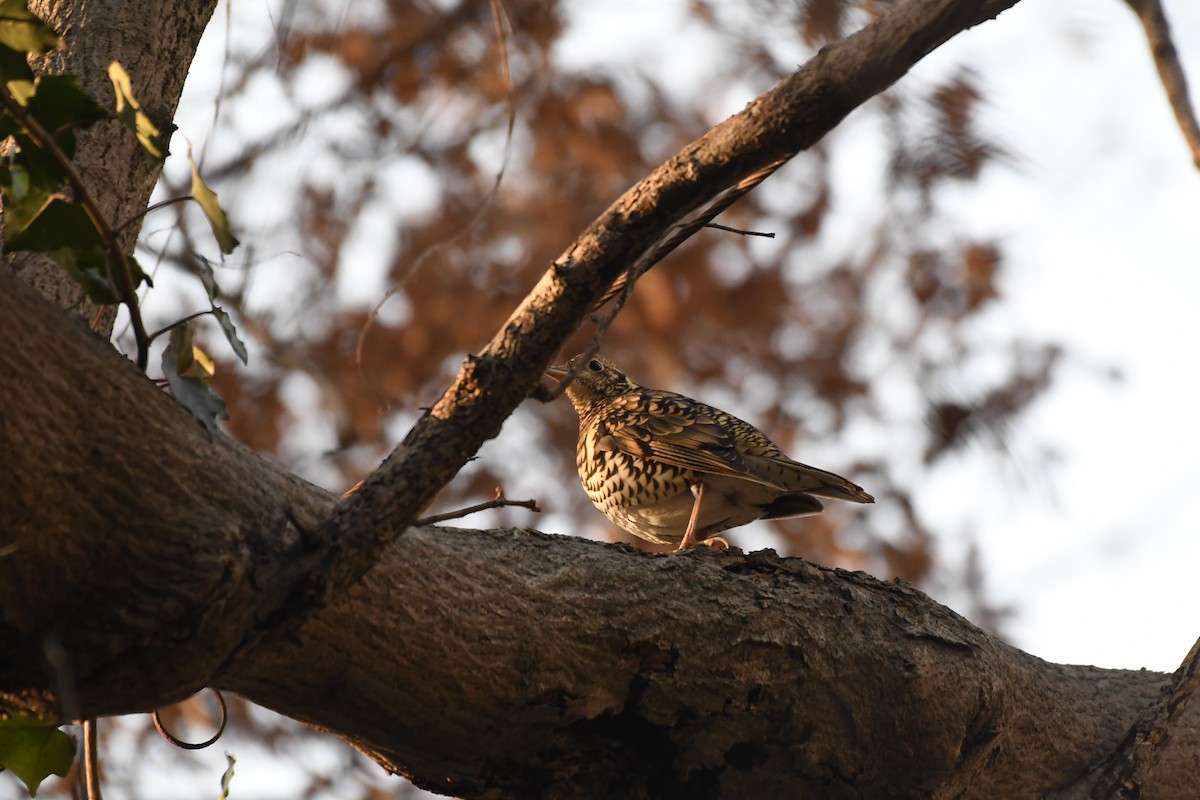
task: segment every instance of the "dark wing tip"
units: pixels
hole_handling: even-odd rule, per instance
[[[814,496],[803,493],[792,493],[779,496],[761,506],[764,512],[763,519],[776,519],[810,515],[822,513],[824,505]]]

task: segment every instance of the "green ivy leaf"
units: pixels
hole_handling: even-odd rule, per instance
[[[145,273],[136,259],[131,255],[126,258],[131,278],[133,289],[136,290],[144,283],[153,289],[153,282],[149,274]]]
[[[91,219],[82,207],[55,197],[39,207],[33,202],[20,204],[20,209],[6,209],[7,247],[11,250],[49,252],[66,247],[79,250],[105,252],[106,245]],[[35,195],[31,193],[28,198],[34,199]],[[18,216],[13,218],[14,210]]]
[[[23,160],[12,158],[8,165],[0,167],[0,187],[3,187],[6,228],[10,241],[17,239],[47,207],[53,199],[53,191],[47,191],[43,185],[33,177]]]
[[[21,50],[15,50],[0,43],[0,81],[6,83],[23,80],[33,81],[34,75],[28,64],[25,51]]]
[[[60,188],[65,178],[60,166],[42,150],[36,147],[26,134],[14,133],[7,160],[0,168],[0,188],[4,194],[6,229],[10,249],[16,241],[19,248],[19,239],[56,197],[60,197]],[[46,244],[34,239],[29,249],[40,249]]]
[[[248,363],[248,354],[245,346],[238,336],[236,329],[228,313],[221,308],[214,305],[211,311],[219,323],[227,340],[234,351],[244,365]]]
[[[25,106],[28,100],[35,92],[34,80],[24,79],[16,79],[7,81],[6,87],[15,100],[21,105]]]
[[[118,61],[113,61],[109,67],[108,74],[114,86],[116,97],[118,119],[135,134],[147,152],[156,159],[164,161],[168,153],[168,149],[160,134],[159,130],[142,110],[133,95],[131,82],[128,74]]]
[[[171,329],[169,341],[162,358],[162,369],[173,397],[182,405],[211,433],[217,429],[217,419],[228,419],[228,413],[224,402],[204,380],[181,374],[195,367],[195,351],[190,324],[186,323]]]
[[[174,398],[190,412],[205,428],[210,434],[217,429],[217,420],[229,420],[226,404],[207,383],[197,378],[186,376],[168,376],[167,380]]]
[[[4,112],[0,112],[0,140],[20,133],[22,130],[10,114]],[[0,53],[4,52],[5,48],[0,47]],[[0,77],[1,82],[3,77]]]
[[[0,186],[4,187],[5,227],[8,238],[8,249],[22,249],[21,236],[26,236],[24,248],[42,252],[47,245],[54,246],[54,242],[47,242],[42,239],[43,230],[30,230],[35,221],[54,201],[54,193],[46,191],[46,187],[32,175],[22,162],[14,159],[7,167],[0,167]]]
[[[194,254],[199,263],[197,270],[200,279],[205,289],[210,301],[214,301],[220,295],[220,288],[216,280],[214,271],[210,262],[200,254]]]
[[[120,302],[119,291],[109,279],[107,251],[90,251],[67,247],[47,252],[47,255],[63,266],[75,281],[82,286],[90,299],[100,305],[112,305]]]
[[[5,187],[7,233],[9,249],[40,252],[47,254],[65,268],[75,281],[85,288],[90,299],[99,304],[113,304],[121,301],[116,285],[110,279],[109,253],[106,244],[85,209],[46,193],[40,183],[33,184],[39,191],[30,191],[20,198],[9,183],[15,183],[14,167],[0,168],[0,185]],[[152,286],[152,281],[131,255],[125,258],[133,289],[139,288],[142,283]]]
[[[162,367],[165,375],[169,379],[171,375],[182,375],[193,367],[193,333],[190,323],[184,323],[170,329],[168,345],[163,355]]]
[[[219,204],[217,194],[210,189],[201,177],[189,144],[188,151],[188,156],[192,169],[192,195],[199,204],[206,215],[222,253],[229,254],[239,245],[238,239],[232,234],[226,214]]]
[[[49,74],[40,76],[36,79],[31,102],[25,104],[47,131],[53,133],[63,126],[69,125],[75,128],[86,128],[110,116],[110,112],[79,87],[77,77],[72,74]]]
[[[228,800],[231,781],[234,774],[234,769],[237,759],[231,753],[226,753],[227,767],[222,776],[220,784],[221,792],[216,800]]]
[[[114,283],[110,281],[109,260],[108,250],[87,250],[68,247],[47,252],[47,255],[61,265],[75,281],[83,287],[91,301],[101,305],[110,305],[122,302],[119,291]],[[126,257],[132,283],[132,288],[136,291],[143,282],[152,286],[149,276],[144,273],[137,262],[133,257]]]
[[[198,345],[193,344],[193,348],[192,352],[193,360],[192,376],[206,383],[207,383],[215,372],[215,363],[209,355]]]
[[[0,44],[16,52],[39,54],[52,50],[58,45],[59,36],[39,18],[29,11],[26,0],[0,0]]]
[[[50,775],[65,776],[71,767],[76,747],[74,738],[54,726],[33,718],[15,715],[0,720],[0,767],[8,769],[24,783],[31,797],[35,796],[42,781]]]
[[[84,129],[110,116],[109,111],[94,100],[78,86],[77,78],[73,75],[42,75],[34,82],[31,94],[23,104],[45,130],[54,135],[55,141],[69,158],[73,160],[75,153],[75,143],[74,130]]]

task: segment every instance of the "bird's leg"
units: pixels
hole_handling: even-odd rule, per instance
[[[677,550],[683,550],[695,546],[698,542],[695,536],[695,531],[703,498],[704,490],[704,485],[701,481],[689,487],[695,498],[693,507],[686,530]]]

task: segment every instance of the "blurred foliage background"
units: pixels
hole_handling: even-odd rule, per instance
[[[889,7],[888,3],[824,0],[803,3],[689,4],[684,35],[698,43],[677,68],[604,62],[605,42],[573,27],[570,9],[554,1],[505,4],[502,37],[488,3],[396,3],[347,10],[331,5],[285,2],[267,41],[232,38],[206,170],[247,242],[246,253],[217,268],[226,299],[253,347],[250,369],[239,368],[214,336],[218,389],[231,405],[230,433],[333,490],[345,490],[377,465],[422,407],[434,402],[466,353],[478,351],[565,246],[620,193],[684,144],[787,74],[823,44]],[[1050,342],[973,337],[972,323],[1001,297],[1002,243],[975,240],[944,213],[946,186],[958,191],[1007,155],[974,121],[984,88],[965,68],[934,84],[898,88],[868,105],[818,147],[803,154],[718,221],[775,236],[769,239],[707,229],[645,276],[601,347],[640,382],[703,397],[755,422],[798,457],[851,475],[884,501],[875,508],[774,524],[763,542],[807,558],[921,582],[936,568],[930,532],[910,494],[923,473],[973,439],[1002,449],[1005,426],[1051,382],[1060,353]],[[573,464],[575,419],[566,403],[525,409],[439,499],[439,511],[487,498],[500,486],[511,497],[534,495],[565,532],[616,537],[577,487]],[[178,206],[179,219],[148,222],[143,257],[165,272],[194,270],[198,253],[216,261],[188,207]],[[539,525],[525,510],[511,510],[486,523]],[[862,163],[857,140],[869,134],[878,148],[872,163]],[[584,348],[593,332],[586,324],[562,357]],[[173,172],[164,180],[164,196],[187,192]],[[570,53],[586,44],[595,51],[591,63]],[[185,293],[194,282],[161,280]],[[861,206],[863,188],[882,193]]]
[[[188,278],[204,258],[216,265],[224,299],[252,353],[243,369],[213,329],[206,348],[219,362],[214,384],[230,406],[230,434],[333,491],[344,491],[373,469],[447,384],[464,356],[481,348],[556,256],[621,192],[686,143],[772,85],[823,46],[891,7],[885,0],[766,0],[682,4],[678,27],[664,31],[660,58],[624,61],[620,23],[603,28],[598,11],[552,0],[507,0],[500,16],[487,2],[386,0],[352,4],[284,0],[269,9],[221,6],[181,109],[181,132],[197,139],[207,181],[219,191],[244,247],[225,262],[208,244],[204,218],[183,204],[153,214],[145,226],[138,259],[156,269],[157,288],[144,308],[152,329],[199,307],[199,282]],[[640,382],[703,398],[757,424],[796,458],[849,476],[879,498],[869,509],[834,506],[822,517],[759,524],[731,534],[731,541],[955,592],[974,622],[1002,633],[1005,610],[988,603],[978,557],[946,561],[913,488],[969,443],[1004,460],[1008,426],[1052,383],[1063,354],[1057,345],[979,324],[1004,297],[1004,242],[976,239],[955,219],[952,203],[988,170],[1011,168],[1015,156],[976,120],[988,94],[979,76],[962,66],[933,81],[907,81],[876,99],[717,220],[774,239],[706,229],[639,280],[634,295],[603,340],[602,350]],[[508,508],[461,523],[476,526],[517,525],[612,540],[623,539],[586,501],[574,469],[575,415],[565,402],[525,405],[434,504],[438,512],[490,498],[498,486],[511,498],[535,498],[546,514]],[[275,759],[278,787],[233,781],[234,797],[404,797],[413,791],[320,735],[234,699],[231,731],[218,747],[237,753],[241,770],[254,758]],[[150,742],[148,720],[105,721],[108,781],[117,797],[180,797],[213,794],[224,764],[219,752],[195,756],[213,762],[192,785],[193,757]],[[207,738],[211,701],[201,696],[168,712],[167,722],[186,738]],[[190,175],[169,165],[158,196],[187,195]],[[591,341],[588,323],[562,353],[564,360]],[[158,779],[168,762],[188,783]]]

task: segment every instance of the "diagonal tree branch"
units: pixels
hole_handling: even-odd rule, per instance
[[[1170,26],[1160,0],[1125,0],[1127,4],[1137,15],[1143,26],[1153,58],[1168,99],[1180,129],[1189,148],[1195,165],[1200,169],[1200,128],[1189,95],[1187,82],[1180,58],[1174,44]]]

